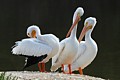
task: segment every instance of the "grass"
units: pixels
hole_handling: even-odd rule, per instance
[[[0,80],[15,80],[19,79],[15,76],[13,78],[12,74],[8,75],[7,76],[5,72],[2,72],[0,75]]]

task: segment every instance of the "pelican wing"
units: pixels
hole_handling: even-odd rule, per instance
[[[86,49],[86,46],[84,41],[81,41],[79,45],[78,52],[77,51],[78,55],[77,54],[76,58],[74,62],[83,55]]]
[[[37,39],[31,38],[27,38],[29,39],[24,39],[21,41],[19,41],[15,42],[15,45],[12,50],[12,53],[16,55],[21,55],[34,56],[38,56],[36,57],[40,56],[51,53],[52,49],[52,48],[43,41]]]
[[[84,54],[85,50],[86,50],[86,46],[84,41],[81,41],[81,43],[79,45],[78,51],[79,57]]]
[[[25,64],[23,70],[28,67],[37,63],[38,63],[47,57],[47,55],[44,55],[39,57],[31,56],[25,57]]]
[[[64,49],[65,45],[65,43],[66,42],[62,41],[61,40],[59,50],[57,54],[53,57],[52,58],[52,65],[53,65],[57,62],[59,57]]]

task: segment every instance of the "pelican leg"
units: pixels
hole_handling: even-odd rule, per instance
[[[42,64],[42,72],[45,72],[45,63],[44,62],[40,64]]]
[[[62,70],[65,75],[64,67],[63,63],[61,66],[62,66]]]
[[[80,66],[79,71],[80,75],[83,75],[83,72]]]
[[[41,65],[41,63],[38,63],[38,67],[40,72],[42,72]]]
[[[45,72],[45,63],[41,62],[43,63],[38,63],[38,67],[40,72]]]
[[[69,72],[69,74],[72,74],[71,65],[72,64],[68,64]]]

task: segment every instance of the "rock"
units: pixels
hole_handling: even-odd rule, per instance
[[[11,77],[17,77],[18,79],[16,80],[105,80],[105,79],[94,77],[86,75],[73,74],[69,75],[71,74],[56,73],[58,72],[54,73],[50,73],[52,72],[47,73],[43,73],[36,71],[9,71],[4,74],[7,76],[11,75]]]

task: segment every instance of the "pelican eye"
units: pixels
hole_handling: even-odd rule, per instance
[[[31,34],[28,33],[27,35],[29,36]]]
[[[89,29],[92,29],[92,25],[91,26],[90,24]]]
[[[81,17],[79,12],[77,15],[79,19],[79,22],[81,18],[79,17]]]
[[[88,22],[86,22],[85,26],[87,27],[88,26]]]
[[[80,16],[80,13],[76,14],[79,16]]]

